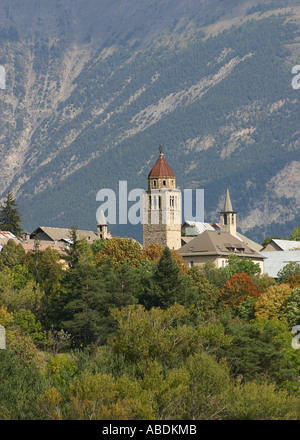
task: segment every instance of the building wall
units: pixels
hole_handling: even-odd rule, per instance
[[[157,177],[153,178],[149,178],[148,181],[148,190],[155,189],[164,189],[162,188],[171,189],[175,189],[176,185],[176,179],[174,178]]]
[[[185,256],[182,257],[183,259],[189,266],[190,267],[194,265],[198,266],[203,265],[209,261],[213,261],[217,268],[218,266],[218,258],[215,256],[203,256],[191,255],[187,257]]]
[[[158,244],[162,246],[167,246],[171,249],[178,250],[181,246],[181,193],[179,190],[175,190],[163,192],[159,191],[148,191],[145,192],[143,202],[143,246],[148,246],[151,244]]]
[[[53,241],[46,233],[41,230],[40,230],[34,238],[32,236],[32,239],[36,238],[37,240],[42,241],[49,241],[53,242]]]
[[[202,265],[208,262],[209,261],[213,261],[216,267],[217,268],[221,268],[226,266],[227,264],[227,257],[225,256],[216,256],[212,255],[210,256],[192,255],[188,256],[182,256],[183,260],[191,267],[193,265]],[[263,260],[262,260],[255,258],[251,258],[251,259],[255,264],[259,264],[261,270],[261,274],[264,273],[264,265]]]
[[[282,251],[282,250],[278,245],[273,242],[271,242],[262,250],[265,251]]]

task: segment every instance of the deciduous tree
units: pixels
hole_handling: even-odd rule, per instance
[[[98,266],[104,265],[107,261],[111,259],[113,263],[114,267],[119,268],[123,262],[128,262],[132,267],[136,267],[140,265],[143,259],[142,252],[141,248],[138,242],[135,241],[131,238],[126,238],[117,237],[106,241],[100,251],[95,256],[95,261]]]
[[[259,298],[262,292],[249,274],[242,272],[244,273],[236,273],[229,279],[221,290],[220,300],[224,302],[226,306],[233,310],[238,306],[244,302],[250,297],[257,299]]]
[[[256,318],[261,319],[265,319],[282,318],[286,309],[287,303],[287,299],[290,294],[292,290],[288,284],[281,284],[279,285],[274,285],[267,288],[262,294],[258,300],[255,305],[255,314]]]

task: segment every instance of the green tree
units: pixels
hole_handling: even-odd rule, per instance
[[[289,278],[293,276],[298,276],[296,275],[300,274],[300,263],[295,261],[296,262],[290,262],[284,266],[281,270],[278,271],[277,278],[278,276],[277,281],[280,283],[286,283]]]
[[[291,240],[296,241],[300,241],[300,227],[295,227],[297,228],[294,228],[291,234]],[[300,247],[300,244],[299,245]]]
[[[153,308],[147,310],[141,305],[131,305],[120,310],[115,309],[111,312],[117,324],[118,328],[116,333],[113,337],[109,339],[108,344],[113,348],[114,352],[125,356],[126,360],[132,363],[136,363],[141,360],[152,359],[166,364],[170,363],[174,359],[182,358],[183,353],[189,353],[189,351],[198,346],[199,340],[196,329],[191,326],[183,326],[187,319],[190,315],[189,311],[179,304],[176,304],[165,310],[158,308]]]
[[[105,286],[98,270],[95,266],[87,263],[78,261],[66,274],[62,284],[62,293],[56,304],[54,313],[58,316],[60,327],[71,333],[74,338],[76,345],[82,344],[86,345],[94,342],[102,332],[102,320],[103,316],[102,305],[102,295],[105,291]]]
[[[145,293],[141,298],[141,302],[148,308],[155,307],[160,307],[165,309],[176,303],[186,306],[190,306],[195,304],[197,299],[197,294],[196,289],[192,286],[191,279],[185,274],[180,274],[180,268],[176,261],[175,261],[169,248],[167,246],[163,252],[161,257],[158,263],[148,286]]]
[[[226,357],[232,375],[239,378],[244,382],[255,381],[259,382],[275,383],[277,387],[289,389],[297,383],[298,371],[285,355],[285,343],[280,338],[282,330],[269,321],[262,323],[254,322],[250,323],[230,323],[226,328],[226,333],[232,337],[232,342],[230,346],[218,349],[218,356]]]
[[[201,269],[204,273],[209,282],[214,285],[219,289],[223,287],[230,277],[230,273],[225,269],[227,268],[216,268],[216,267],[213,261],[207,261],[209,262],[205,263]]]
[[[44,294],[42,290],[34,280],[29,278],[27,282],[20,280],[19,274],[16,276],[15,270],[4,269],[1,274],[0,281],[0,305],[7,307],[10,312],[15,312],[21,309],[27,309],[31,311],[35,314],[40,310]]]
[[[140,381],[132,380],[125,376],[120,377],[116,379],[110,374],[93,373],[85,372],[80,376],[70,383],[67,393],[69,402],[68,407],[68,418],[75,420],[152,420],[156,417],[153,409],[152,398],[149,399],[149,392],[142,389]]]
[[[295,287],[287,297],[286,302],[286,307],[283,316],[287,321],[290,329],[295,325],[300,323],[300,287]]]
[[[247,273],[250,275],[256,275],[260,273],[261,271],[259,264],[253,262],[251,259],[247,258],[239,258],[238,256],[234,255],[229,255],[228,258],[228,264],[225,269],[228,273],[230,277],[236,273],[243,273],[241,272]]]
[[[277,390],[275,384],[260,383],[254,382],[242,383],[232,388],[229,399],[230,403],[226,418],[233,420],[299,420],[299,401],[296,396],[291,396],[289,392],[285,390]]]
[[[70,232],[70,239],[71,241],[69,249],[66,249],[67,254],[68,256],[67,260],[68,260],[69,265],[71,268],[75,266],[79,260],[80,252],[79,245],[79,241],[77,235],[77,230],[76,225],[75,225],[71,227]]]
[[[40,372],[32,365],[25,365],[21,363],[18,356],[9,349],[4,350],[0,350],[0,362],[1,366],[0,371],[0,420],[35,420],[39,418],[39,410],[38,399],[46,390],[47,385]]]
[[[185,366],[189,373],[190,377],[189,392],[187,395],[185,405],[186,410],[185,419],[192,420],[219,420],[223,418],[226,413],[228,402],[228,395],[231,385],[228,367],[224,361],[217,362],[214,358],[206,353],[197,353],[187,359]]]
[[[46,332],[42,330],[42,326],[40,322],[36,318],[34,314],[30,310],[22,309],[14,313],[14,323],[20,327],[23,332],[30,335],[32,339],[35,344],[42,344],[46,342]]]
[[[208,319],[212,316],[216,314],[217,310],[218,297],[220,293],[219,289],[214,285],[208,281],[203,271],[197,266],[193,266],[187,273],[188,277],[192,280],[192,286],[196,289],[197,293],[197,301],[196,305],[200,312],[203,319]]]
[[[2,266],[6,266],[11,268],[17,265],[21,265],[24,264],[26,253],[21,243],[17,243],[12,239],[10,239],[3,247],[3,248],[0,254],[0,267]]]
[[[104,266],[97,267],[89,262],[80,261],[66,273],[62,283],[62,289],[61,298],[53,306],[55,309],[54,314],[60,315],[61,326],[73,335],[76,343],[104,343],[109,335],[115,332],[114,320],[110,313],[110,309],[124,307],[130,304],[136,303],[140,289],[140,280],[135,268],[132,268],[130,264],[125,262],[120,267],[115,268],[110,260]]]
[[[55,323],[57,317],[55,313],[56,307],[56,302],[58,301],[61,291],[61,283],[64,277],[65,272],[61,263],[61,257],[58,251],[49,247],[42,251],[39,248],[38,243],[34,250],[27,253],[25,263],[27,269],[44,292],[43,299],[39,313],[40,320],[43,322],[44,327],[50,328],[51,324]]]
[[[19,213],[19,209],[15,199],[11,191],[9,191],[5,197],[4,203],[0,209],[0,228],[4,231],[8,231],[20,238],[22,233],[21,222],[21,217]]]

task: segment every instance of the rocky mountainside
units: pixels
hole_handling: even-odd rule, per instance
[[[14,192],[21,209],[24,229],[30,232],[39,225],[69,227],[75,224],[81,228],[95,229],[97,208],[96,193],[103,188],[112,188],[118,193],[119,180],[128,180],[128,188],[146,188],[147,175],[158,155],[158,145],[163,144],[166,158],[176,175],[180,188],[205,188],[205,221],[217,221],[228,183],[241,232],[260,242],[267,235],[288,236],[295,225],[299,227],[300,187],[299,91],[292,88],[292,66],[300,64],[300,48],[299,35],[300,11],[299,1],[202,0],[171,0],[144,2],[133,0],[53,0],[47,3],[36,0],[2,0],[0,7],[0,64],[6,71],[6,89],[1,91],[0,155],[1,159],[0,192],[2,198],[9,188]],[[110,226],[113,233],[141,238],[141,227],[123,226]]]

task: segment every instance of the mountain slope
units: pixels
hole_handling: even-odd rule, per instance
[[[293,65],[300,63],[299,32],[300,9],[295,2],[267,2],[258,6],[252,1],[153,1],[150,6],[133,0],[108,2],[88,1],[84,9],[80,1],[54,1],[47,5],[37,1],[25,2],[15,0],[3,2],[0,23],[0,64],[6,68],[6,90],[2,90],[0,146],[1,165],[0,190],[3,196],[8,189],[14,190],[21,208],[25,229],[31,231],[39,224],[68,227],[75,223],[82,228],[95,228],[98,189],[111,188],[117,191],[120,180],[128,180],[128,190],[135,187],[146,188],[147,173],[158,156],[158,144],[163,143],[167,160],[173,169],[180,188],[205,188],[206,221],[216,221],[223,201],[226,183],[230,186],[231,196],[241,230],[252,238],[261,241],[266,234],[286,236],[299,222],[299,92],[291,87]],[[114,233],[131,235],[141,240],[141,227],[110,227]]]

